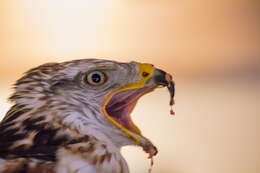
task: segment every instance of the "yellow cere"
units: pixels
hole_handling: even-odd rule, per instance
[[[130,85],[124,88],[122,88],[113,92],[108,96],[103,105],[102,109],[106,117],[114,124],[119,128],[122,130],[138,144],[140,144],[140,140],[135,137],[136,135],[132,132],[126,128],[124,127],[116,121],[111,117],[109,115],[106,111],[106,106],[112,97],[114,95],[120,92],[121,92],[133,89],[142,88],[145,86],[147,80],[151,78],[152,77],[154,72],[154,68],[153,65],[145,63],[141,63],[139,69],[139,74],[141,78],[142,79],[138,82]],[[149,73],[148,74],[148,75],[144,77],[143,75],[142,77],[143,72]],[[140,130],[135,125],[134,129],[135,127],[137,131],[140,132]]]

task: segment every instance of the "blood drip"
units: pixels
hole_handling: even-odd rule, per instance
[[[168,83],[168,87],[167,85],[168,90],[170,93],[170,101],[169,105],[171,106],[170,113],[171,115],[175,115],[175,113],[173,109],[174,101],[175,89],[175,85],[172,79],[172,76],[171,75],[167,73],[165,77],[165,79]],[[154,153],[149,152],[149,154],[148,159],[152,159],[150,161],[150,166],[148,172],[149,173],[153,172],[152,171],[152,168],[154,164],[153,157],[153,156],[158,152]]]
[[[172,107],[171,106],[170,113],[170,114],[174,116],[175,114],[175,112],[174,112]]]
[[[174,101],[175,89],[175,85],[173,81],[171,80],[173,79],[168,77],[168,81],[169,79],[168,83],[169,83],[167,87],[170,93],[170,101],[169,105],[171,106],[170,113],[171,115],[175,115],[175,112],[173,110]]]
[[[150,166],[148,172],[149,173],[153,172],[152,171],[152,168],[154,164],[153,157],[149,158],[151,159],[150,162]]]

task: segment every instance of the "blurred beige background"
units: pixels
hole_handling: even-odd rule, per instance
[[[0,6],[0,119],[4,116],[11,104],[6,100],[12,91],[11,86],[24,72],[31,68],[47,62],[58,62],[82,58],[103,58],[121,61],[132,61],[149,62],[173,74],[176,82],[176,117],[169,116],[169,95],[166,89],[160,89],[146,96],[140,100],[133,114],[134,120],[142,130],[144,135],[150,138],[159,148],[159,153],[155,159],[153,173],[260,173],[260,167],[260,91],[260,1],[233,0],[225,1],[159,0],[74,0],[1,0]],[[148,172],[149,162],[145,153],[141,149],[133,147],[125,147],[122,151],[126,158],[133,173]]]

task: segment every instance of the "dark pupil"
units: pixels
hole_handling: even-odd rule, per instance
[[[101,80],[101,76],[98,74],[93,74],[92,77],[92,81],[96,83],[99,83]]]

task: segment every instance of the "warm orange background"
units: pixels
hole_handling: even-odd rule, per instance
[[[1,0],[0,5],[0,114],[1,118],[11,105],[6,99],[11,93],[11,85],[28,69],[47,62],[57,62],[82,58],[104,58],[122,61],[132,61],[149,62],[173,74],[176,82],[176,117],[169,116],[169,95],[166,89],[160,89],[141,99],[133,114],[134,119],[145,135],[151,139],[159,147],[159,153],[155,160],[153,172],[170,173],[260,173],[260,93],[260,5],[259,1],[228,0],[224,1],[159,0],[37,0]],[[132,147],[125,147],[123,151],[132,172],[147,172],[149,164],[145,154],[139,149]]]

